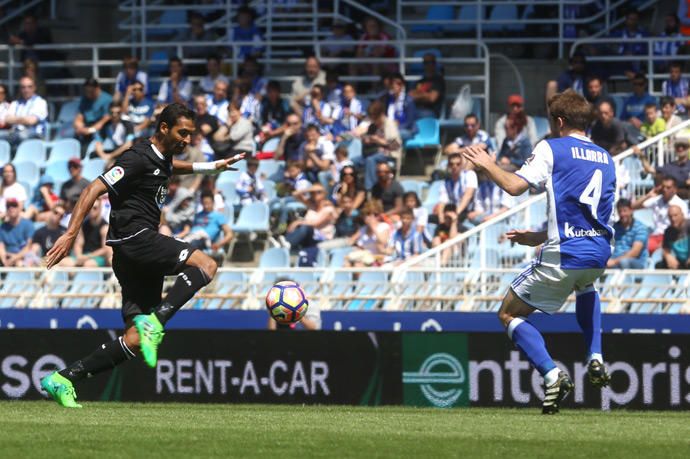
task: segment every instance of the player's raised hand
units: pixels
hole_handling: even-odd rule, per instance
[[[240,153],[226,159],[217,161],[215,162],[216,170],[225,171],[235,171],[239,169],[230,166],[244,159],[246,155],[245,153]]]
[[[76,237],[69,235],[66,233],[59,237],[51,249],[47,253],[44,259],[48,270],[57,264],[66,256],[70,253],[72,247]]]
[[[534,247],[540,245],[546,241],[547,235],[545,231],[539,232],[535,232],[527,230],[511,230],[506,233],[506,238],[512,242],[522,245],[530,246]]]
[[[464,158],[471,162],[476,166],[480,168],[484,169],[494,163],[494,161],[490,155],[482,148],[478,146],[469,146],[463,149],[462,154]]]

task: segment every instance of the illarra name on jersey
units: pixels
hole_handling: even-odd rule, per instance
[[[609,164],[609,155],[600,151],[589,149],[590,148],[577,147],[573,146],[575,147],[571,147],[571,151],[573,159],[588,160],[586,161],[596,162],[604,164]]]

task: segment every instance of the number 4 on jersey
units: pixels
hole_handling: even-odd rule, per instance
[[[580,202],[590,207],[592,215],[597,220],[597,212],[602,190],[602,170],[596,169],[593,174],[592,177],[579,198]]]

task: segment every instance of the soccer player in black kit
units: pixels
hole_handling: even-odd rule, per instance
[[[163,337],[164,325],[196,292],[211,281],[217,270],[217,263],[202,252],[194,249],[187,243],[158,233],[162,206],[167,194],[167,184],[172,175],[199,173],[213,174],[232,169],[231,165],[245,158],[243,154],[219,161],[204,163],[192,163],[174,160],[173,156],[181,153],[190,142],[195,129],[193,112],[181,104],[170,104],[160,114],[155,133],[150,139],[140,141],[117,158],[113,166],[95,180],[85,189],[75,207],[67,231],[56,242],[46,256],[47,268],[51,268],[69,253],[87,214],[99,196],[107,192],[111,203],[110,226],[106,243],[113,248],[113,270],[122,288],[122,313],[126,328],[123,336],[104,344],[87,356],[43,378],[40,385],[61,405],[67,407],[82,407],[77,403],[73,383],[112,368],[136,356],[139,350],[149,367],[155,367],[157,362],[157,349]],[[179,275],[165,297],[161,302],[164,276],[175,274]]]

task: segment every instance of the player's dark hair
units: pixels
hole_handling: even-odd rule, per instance
[[[617,209],[624,208],[624,207],[631,208],[632,206],[632,204],[630,200],[625,198],[620,198],[616,204]]]
[[[203,190],[201,194],[201,200],[203,201],[204,198],[209,198],[214,199],[214,195],[213,191],[209,190]]]
[[[477,115],[473,113],[468,113],[464,118],[464,120],[465,122],[470,119],[474,119],[478,122],[479,120]]]
[[[550,116],[555,120],[561,118],[565,126],[582,131],[586,130],[593,120],[593,112],[592,107],[585,98],[571,89],[569,89],[561,93],[556,94],[549,100],[548,105]]]
[[[195,121],[196,113],[184,105],[177,103],[167,105],[164,110],[160,113],[156,127],[156,132],[159,132],[163,122],[171,129],[177,122],[179,118],[186,118],[192,121]]]
[[[675,107],[675,101],[673,97],[669,96],[664,96],[660,98],[660,106],[663,107],[667,105],[671,105]]]

